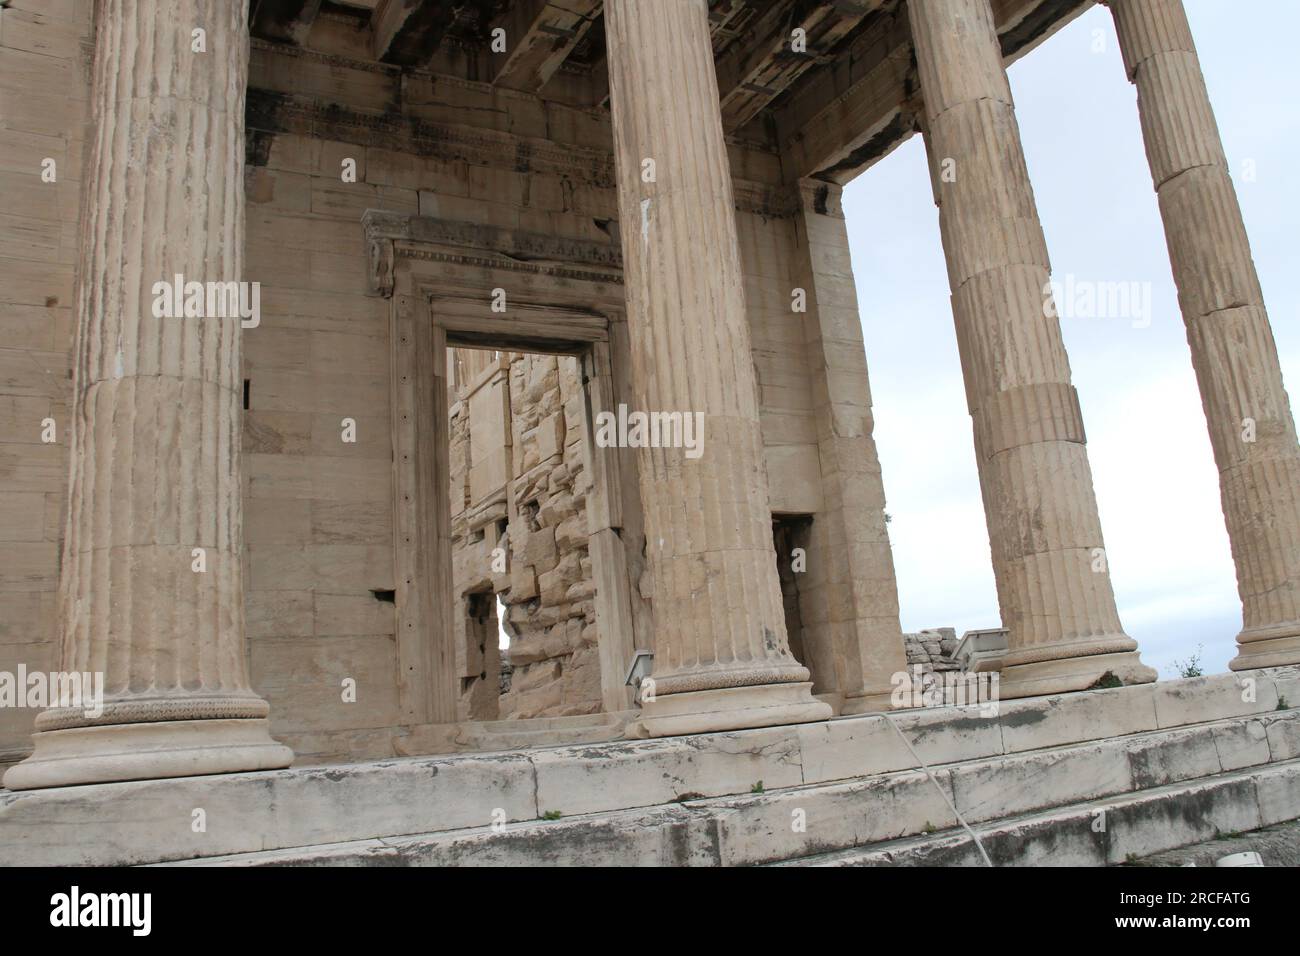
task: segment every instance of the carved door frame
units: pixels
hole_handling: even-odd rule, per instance
[[[390,324],[394,489],[394,556],[399,708],[404,725],[456,722],[459,682],[456,666],[454,617],[459,601],[453,592],[449,490],[446,348],[463,340],[484,347],[581,356],[585,394],[584,457],[592,482],[587,505],[602,681],[602,704],[605,712],[631,709],[633,692],[623,684],[636,646],[649,647],[649,627],[635,632],[633,603],[638,600],[628,569],[636,540],[623,537],[624,523],[640,528],[640,508],[634,452],[595,447],[593,424],[596,414],[630,398],[630,350],[626,333],[622,278],[616,255],[594,243],[576,244],[534,235],[504,235],[502,230],[371,211],[364,218],[370,255],[371,292],[391,299]],[[553,257],[528,262],[502,252],[500,247],[545,246]],[[506,289],[506,312],[496,313],[489,307],[495,290]]]

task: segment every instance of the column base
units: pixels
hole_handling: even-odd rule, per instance
[[[1238,653],[1229,664],[1230,670],[1235,671],[1300,664],[1300,621],[1263,628],[1244,629],[1237,637]]]
[[[187,720],[103,725],[39,732],[33,735],[34,753],[26,760],[10,768],[3,777],[3,787],[15,790],[287,768],[293,760],[293,751],[270,738],[267,719]]]
[[[834,715],[830,706],[811,695],[812,682],[801,682],[725,688],[662,695],[644,704],[641,718],[628,726],[624,736],[638,739],[746,729],[827,720]]]
[[[1127,686],[1154,682],[1157,678],[1157,671],[1141,662],[1138,651],[1129,651],[1068,658],[1002,667],[998,684],[998,698],[1003,700],[1079,691],[1089,689],[1108,673]]]

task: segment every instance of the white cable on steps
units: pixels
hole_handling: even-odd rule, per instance
[[[931,769],[919,756],[905,735],[888,712],[882,712],[882,715],[898,734],[916,762],[922,767],[959,823],[969,835],[975,844],[987,867],[994,867],[978,836],[966,822],[937,780]]]

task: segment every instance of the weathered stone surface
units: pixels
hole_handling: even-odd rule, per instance
[[[913,772],[807,789],[785,791],[711,803],[710,810],[717,813],[720,865],[729,866],[761,864],[892,839],[929,828],[946,829],[958,823],[939,789],[926,774]],[[951,790],[946,774],[939,774],[939,786]]]
[[[539,802],[543,813],[552,810],[569,814],[669,803],[690,794],[708,796],[747,792],[761,780],[765,787],[793,786],[801,782],[798,739],[794,728],[775,728],[660,741],[627,742],[607,747],[549,751],[535,755]]]
[[[45,790],[37,793],[0,795],[0,828],[15,857],[46,860],[46,865],[77,865],[109,859],[130,863],[189,858],[221,847],[222,852],[241,852],[490,824],[494,808],[504,809],[507,820],[530,819],[537,815],[533,792],[533,770],[527,758],[510,754],[475,758],[409,760],[352,766],[123,783],[109,787]],[[101,829],[99,837],[79,845],[63,842],[57,834],[88,827]],[[196,834],[191,828],[193,808],[205,808],[208,832]],[[374,786],[382,776],[387,799],[376,801]],[[113,813],[114,827],[102,833],[105,814]],[[135,808],[128,816],[116,815],[123,802]]]
[[[1001,705],[999,717],[1004,745],[1009,753],[1082,738],[1091,739],[1156,729],[1159,725],[1151,686],[1096,691],[1078,695],[1057,695],[1026,700],[1014,700]],[[1212,719],[1223,715],[1207,713],[1196,719]]]
[[[656,740],[552,747],[531,753],[379,761],[334,769],[312,768],[0,795],[0,837],[17,861],[137,862],[205,857],[242,864],[339,863],[473,864],[546,860],[591,864],[655,865],[688,860],[698,864],[918,862],[956,864],[981,862],[943,799],[953,800],[997,864],[1104,864],[1300,815],[1300,765],[1293,753],[1296,709],[1112,736],[1059,708],[1043,709],[1038,747],[1008,755],[988,750],[997,733],[968,737],[965,751],[941,752],[945,724],[959,730],[970,717],[956,708],[937,708],[924,715],[928,733],[905,731],[931,768],[928,774],[903,746],[888,769],[864,769],[835,780],[819,774],[817,727],[885,727],[888,717],[876,715],[805,725]],[[1099,696],[1114,710],[1122,696],[1150,698],[1150,686],[1062,697]],[[200,847],[189,828],[189,808],[207,807],[209,828]],[[1285,729],[1289,743],[1271,753],[1259,748],[1260,730]],[[845,742],[866,761],[884,748],[861,736]],[[121,821],[111,842],[86,839],[108,821]],[[580,721],[601,721],[599,717],[550,719],[555,729]],[[502,831],[492,825],[498,808],[509,822]],[[399,795],[394,800],[374,801],[377,788]]]
[[[1168,848],[1264,825],[1254,788],[1260,785],[1295,781],[1300,775],[1295,766],[1261,770],[1172,786],[1155,792],[1108,799],[974,827],[983,848],[994,866],[1098,866],[1122,864]],[[854,866],[983,866],[983,859],[968,835],[960,830],[950,833],[909,838],[873,847],[832,853],[785,865]],[[1105,830],[1098,830],[1094,824],[1104,814]],[[1294,793],[1287,803],[1295,813]]]
[[[1202,720],[1244,714],[1259,714],[1276,710],[1278,703],[1277,690],[1269,672],[1255,674],[1231,675],[1216,675],[1160,683],[1151,688],[1159,726],[1177,726],[1193,720]]]
[[[998,819],[1047,806],[1098,798],[1133,789],[1129,760],[1120,748],[1095,744],[1062,751],[1051,751],[1011,757],[993,763],[951,770],[949,777],[957,809],[969,823]]]

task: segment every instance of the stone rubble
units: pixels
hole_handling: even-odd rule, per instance
[[[508,444],[493,447],[472,432],[469,393],[451,405],[453,509],[462,507],[453,519],[453,553],[456,570],[456,600],[488,586],[504,610],[509,649],[497,655],[487,648],[498,640],[494,626],[477,649],[469,639],[457,643],[464,680],[460,717],[469,720],[574,716],[599,713],[602,703],[592,567],[588,551],[586,500],[590,485],[582,453],[583,395],[579,364],[574,357],[511,352],[501,360],[509,391],[508,426],[490,435]],[[479,464],[472,459],[474,448],[505,447],[509,476],[502,488],[474,489],[467,476]],[[506,557],[506,573],[491,573],[491,561],[474,526],[486,516],[504,513],[506,531],[491,542]]]

